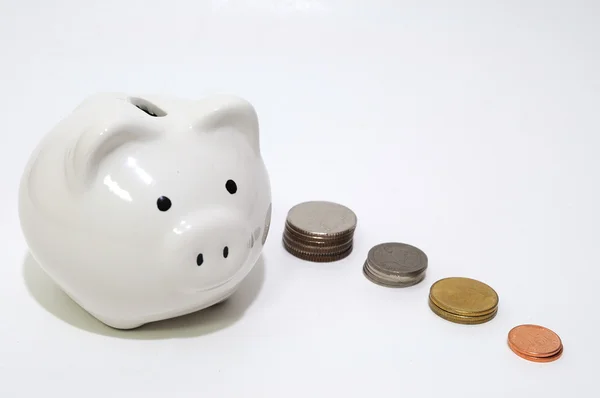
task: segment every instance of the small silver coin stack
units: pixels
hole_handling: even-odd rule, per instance
[[[345,206],[336,203],[325,201],[310,201],[301,203],[291,208],[286,219],[282,241],[285,249],[294,256],[301,259],[314,262],[330,262],[340,260],[348,256],[353,251],[353,238],[357,223],[357,218],[354,212]]]
[[[363,267],[363,272],[366,278],[372,282],[379,285],[389,287],[408,287],[419,283],[425,278],[425,274],[428,264],[428,259],[424,252],[413,246],[401,243],[393,242],[389,242],[374,246],[368,253],[367,258]]]

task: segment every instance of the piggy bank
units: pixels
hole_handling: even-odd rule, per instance
[[[147,323],[187,314],[219,303],[233,294],[258,261],[268,233],[271,214],[271,192],[269,176],[261,155],[257,115],[251,103],[235,96],[217,95],[197,100],[156,96],[137,97],[118,93],[101,93],[87,98],[45,136],[33,152],[24,170],[19,189],[19,214],[22,231],[33,257],[56,284],[81,307],[103,323],[117,329],[132,329]]]

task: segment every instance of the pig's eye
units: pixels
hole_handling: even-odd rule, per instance
[[[232,180],[228,180],[225,185],[225,186],[227,190],[230,194],[235,194],[237,191],[237,184]]]
[[[172,204],[170,199],[169,198],[165,196],[162,196],[158,198],[157,202],[157,206],[159,210],[164,212],[165,211],[169,210]]]

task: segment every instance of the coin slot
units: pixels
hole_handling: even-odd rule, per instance
[[[163,117],[167,115],[165,111],[156,105],[147,100],[142,98],[134,97],[130,98],[130,102],[139,109],[145,113],[153,117]]]

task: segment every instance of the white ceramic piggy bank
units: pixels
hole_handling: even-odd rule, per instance
[[[187,314],[218,303],[233,294],[258,260],[269,230],[271,211],[271,193],[269,177],[260,152],[258,120],[254,108],[245,100],[231,96],[220,95],[197,101],[151,96],[141,98],[120,94],[105,93],[89,97],[46,136],[32,154],[22,177],[19,195],[19,213],[22,230],[32,255],[52,279],[78,304],[103,323],[118,329],[131,329],[150,322]]]

